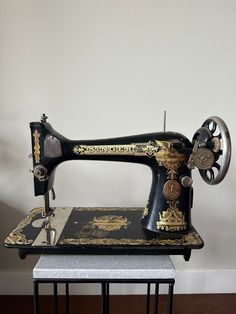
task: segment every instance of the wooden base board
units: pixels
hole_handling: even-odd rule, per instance
[[[196,294],[194,295],[174,295],[174,305],[173,314],[236,314],[236,294]],[[146,297],[143,295],[116,296],[112,295],[110,298],[110,314],[145,314]],[[0,296],[0,312],[6,314],[33,314],[33,296]],[[89,314],[101,314],[101,298],[98,296],[76,296],[72,295],[70,298],[70,314],[84,313]],[[53,314],[53,296],[40,296],[40,314]],[[159,295],[159,313],[163,314],[167,312],[167,295]],[[63,296],[59,296],[59,314],[65,314],[65,305]],[[154,296],[151,296],[151,309],[150,313],[153,313],[153,307]]]

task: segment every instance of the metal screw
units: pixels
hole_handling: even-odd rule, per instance
[[[44,113],[43,113],[41,117],[41,121],[40,119],[41,123],[46,123],[48,118]]]

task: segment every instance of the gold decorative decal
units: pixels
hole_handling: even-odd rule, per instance
[[[164,184],[163,191],[164,195],[167,200],[171,200],[172,201],[177,200],[180,194],[181,190],[181,186],[177,180],[174,180],[173,179],[166,181],[166,183]]]
[[[183,212],[179,210],[177,206],[178,202],[176,201],[168,201],[169,207],[167,210],[160,213],[159,214],[160,221],[157,222],[157,229],[160,230],[172,231],[172,232],[176,231],[185,230],[186,228],[187,223],[185,221],[185,216]]]
[[[177,171],[175,170],[167,170],[167,179],[173,180],[177,178]]]
[[[18,225],[10,234],[5,240],[5,244],[10,244],[8,245],[16,244],[20,245],[22,244],[27,245],[32,244],[33,240],[29,239],[29,241],[23,233],[24,228],[31,223],[31,222],[35,216],[43,211],[43,209],[41,208],[36,208],[29,213],[26,218],[21,221]]]
[[[89,145],[91,146],[83,145],[78,145],[74,146],[73,151],[76,155],[134,155],[135,151],[135,144],[131,144],[129,145]]]
[[[81,231],[79,233],[79,238],[87,238],[91,237],[96,238],[102,238],[106,237],[109,233],[110,232],[100,230],[96,227],[91,224],[91,220],[89,223],[89,224],[83,226]]]
[[[160,148],[159,152],[155,156],[157,161],[158,161],[160,166],[164,166],[167,169],[171,171],[176,171],[182,164],[186,157],[184,154],[177,152],[177,150],[171,147],[172,142],[162,141],[156,141],[156,143]]]
[[[158,244],[156,239],[147,240],[141,239],[134,239],[122,238],[118,239],[112,238],[102,238],[98,239],[90,238],[78,238],[76,239],[72,238],[68,238],[59,241],[59,244],[74,245],[145,245]]]
[[[125,217],[112,215],[104,215],[106,216],[94,217],[94,218],[92,222],[91,221],[92,226],[96,227],[100,230],[102,231],[106,231],[110,232],[113,231],[117,231],[121,229],[122,228],[127,229],[128,225],[130,225],[131,222]]]
[[[178,169],[182,164],[186,157],[185,155],[177,152],[176,149],[172,148],[172,142],[162,141],[156,141],[145,143],[135,143],[124,145],[75,145],[72,150],[74,154],[79,155],[119,155],[142,156],[155,157],[160,166],[163,166],[169,170],[174,171]]]
[[[33,240],[27,240],[25,235],[21,233],[20,232],[19,230],[14,230],[7,238],[6,237],[5,244],[17,244],[19,245],[24,244],[29,245],[27,244],[32,244],[33,242]]]
[[[40,134],[37,129],[36,129],[33,134],[34,140],[34,145],[33,150],[34,148],[34,153],[35,163],[40,163],[40,146],[39,142]]]
[[[141,239],[132,239],[122,238],[118,239],[110,238],[95,238],[97,239],[91,238],[69,238],[61,240],[58,243],[61,245],[105,245],[103,246],[110,245],[129,245],[133,246],[140,245],[151,246],[155,245],[168,246],[170,245],[175,246],[183,245],[181,246],[202,245],[203,245],[203,242],[199,235],[195,232],[186,235],[182,235],[182,237],[177,239],[162,239],[154,238],[149,240]]]
[[[186,235],[183,235],[182,238],[178,239],[162,239],[158,240],[159,243],[157,244],[162,245],[180,245],[185,246],[198,245],[202,245],[203,243],[202,239],[201,238],[196,232],[193,232]]]
[[[142,218],[143,220],[147,215],[148,217],[149,210],[150,209],[146,206],[143,211]]]
[[[113,211],[143,211],[143,207],[74,207],[73,210],[78,211],[85,212],[83,211],[89,212],[87,211],[91,212],[106,211],[110,212]]]

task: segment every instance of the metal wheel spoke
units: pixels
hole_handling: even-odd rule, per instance
[[[207,172],[207,176],[209,180],[213,180],[215,177],[215,175],[213,169],[211,168],[212,169],[208,169]]]
[[[219,171],[221,167],[217,162],[215,162],[212,167],[213,168],[215,168]]]
[[[211,123],[212,127],[210,128],[209,129],[212,134],[216,131],[217,125],[218,124],[214,121],[211,121],[210,125]]]

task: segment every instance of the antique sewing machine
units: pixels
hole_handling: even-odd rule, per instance
[[[161,132],[98,140],[70,140],[55,131],[47,121],[47,116],[43,115],[40,121],[30,123],[32,146],[33,170],[35,195],[44,197],[44,207],[33,210],[27,217],[9,236],[5,242],[5,246],[18,248],[21,256],[34,253],[77,253],[81,254],[94,252],[108,254],[112,253],[147,254],[182,254],[188,261],[192,249],[204,247],[203,241],[192,225],[191,220],[191,211],[193,200],[193,193],[191,172],[195,168],[199,169],[200,174],[205,182],[212,185],[220,183],[226,175],[230,163],[231,151],[230,135],[226,125],[222,119],[216,116],[208,118],[195,133],[191,142],[182,134],[174,132]],[[59,164],[69,160],[101,160],[144,164],[151,168],[153,177],[149,198],[145,208],[58,208],[50,207],[49,192],[55,197],[53,188],[56,168]]]

